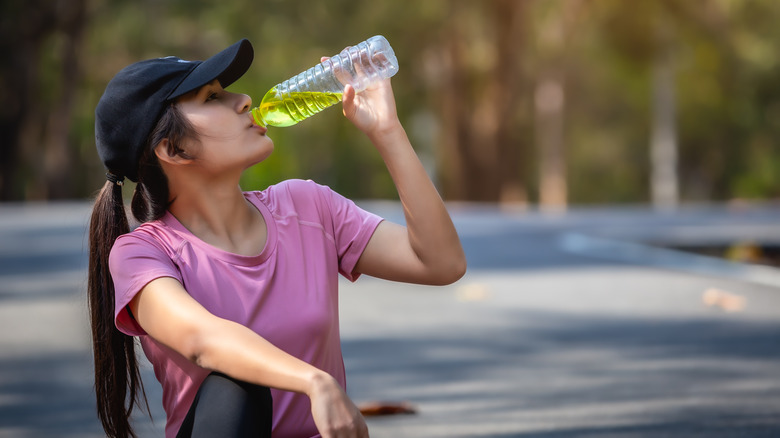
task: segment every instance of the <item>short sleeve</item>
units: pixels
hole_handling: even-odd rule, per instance
[[[327,191],[327,197],[333,221],[334,237],[339,259],[339,272],[350,281],[355,281],[361,275],[354,271],[357,263],[378,225],[384,219],[357,206],[353,201],[326,187],[320,188]]]
[[[112,248],[109,259],[109,268],[113,279],[115,290],[115,324],[120,331],[128,335],[137,336],[146,334],[140,326],[131,316],[127,309],[127,305],[148,283],[158,278],[167,277],[175,278],[181,282],[181,274],[171,258],[161,246],[150,238],[138,233],[130,233],[119,237]]]

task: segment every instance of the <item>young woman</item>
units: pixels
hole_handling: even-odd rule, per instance
[[[273,144],[265,128],[254,124],[249,113],[251,98],[224,90],[250,67],[254,55],[250,43],[244,39],[205,61],[187,61],[172,57],[140,61],[121,70],[108,85],[96,109],[96,141],[99,155],[108,170],[107,181],[96,200],[91,222],[89,296],[93,336],[98,414],[109,437],[134,436],[129,420],[133,407],[145,399],[136,362],[133,337],[137,337],[163,388],[163,405],[167,415],[166,437],[246,436],[301,437],[368,437],[368,431],[359,411],[344,392],[345,376],[339,338],[337,288],[339,272],[353,282],[361,273],[390,280],[438,285],[454,282],[464,274],[466,265],[459,239],[442,201],[417,158],[398,119],[389,79],[358,95],[348,86],[343,96],[343,112],[348,119],[369,138],[385,162],[397,188],[406,218],[406,226],[395,225],[359,208],[330,189],[310,181],[290,180],[257,192],[242,192],[238,182],[243,171],[271,155]],[[121,187],[125,177],[137,182],[130,209],[141,225],[130,232],[123,204]]]

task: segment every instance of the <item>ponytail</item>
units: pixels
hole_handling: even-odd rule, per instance
[[[121,235],[129,232],[129,226],[122,198],[122,186],[108,180],[96,199],[90,223],[89,238],[89,263],[88,298],[92,332],[95,380],[95,388],[98,416],[108,437],[113,438],[136,437],[129,422],[134,406],[139,405],[142,398],[148,412],[148,405],[142,384],[136,356],[134,338],[121,333],[114,325],[114,303],[115,291],[108,264],[110,251],[116,239]]]
[[[98,195],[93,208],[89,233],[89,249],[88,301],[92,332],[97,412],[106,434],[110,438],[121,438],[136,437],[129,421],[135,406],[143,406],[149,414],[148,404],[140,375],[135,350],[134,338],[121,333],[114,325],[115,291],[108,263],[111,249],[116,239],[130,230],[122,196],[122,186],[112,181],[107,181]],[[175,105],[169,105],[159,120],[139,160],[138,181],[131,205],[133,215],[140,223],[162,218],[169,205],[167,179],[152,148],[164,138],[168,139],[173,152],[181,152],[180,145],[187,139],[196,138],[194,129]]]

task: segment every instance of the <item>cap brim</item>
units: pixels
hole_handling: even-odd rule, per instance
[[[252,64],[254,54],[252,45],[247,39],[243,39],[197,65],[187,77],[169,94],[167,100],[172,100],[213,81],[217,79],[223,87],[227,87],[242,76]]]

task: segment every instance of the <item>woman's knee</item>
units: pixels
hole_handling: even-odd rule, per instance
[[[204,381],[199,389],[194,402],[182,427],[183,436],[195,438],[228,437],[270,437],[272,422],[272,396],[269,388],[237,380],[220,373],[212,373]]]

